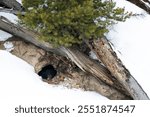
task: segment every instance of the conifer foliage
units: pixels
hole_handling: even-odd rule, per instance
[[[36,30],[41,36],[41,39],[48,42],[58,46],[62,45],[63,46],[72,46],[72,45],[77,43],[81,43],[83,39],[97,39],[103,36],[105,34],[104,33],[108,32],[108,26],[109,26],[113,24],[117,21],[125,21],[125,19],[129,17],[129,13],[125,12],[123,8],[117,8],[115,7],[115,3],[109,1],[95,0],[23,0],[23,7],[25,8],[26,12],[25,16],[20,16],[20,23],[23,25],[27,26],[28,28]]]

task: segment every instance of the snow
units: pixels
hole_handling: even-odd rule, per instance
[[[21,4],[22,4],[22,0],[15,0],[18,2]]]
[[[11,51],[14,49],[13,43],[8,41],[7,40],[4,44],[5,49],[10,52]]]
[[[98,59],[96,55],[93,51],[90,51],[89,53],[89,57],[95,60],[99,60]]]
[[[150,81],[149,76],[150,56],[149,49],[150,51],[150,42],[149,38],[150,38],[149,32],[150,22],[150,15],[146,14],[143,10],[128,2],[124,0],[118,0],[120,1],[114,0],[117,1],[117,6],[125,6],[125,10],[127,8],[128,11],[132,11],[134,13],[141,13],[145,15],[141,16],[132,17],[125,22],[120,22],[114,26],[111,30],[107,35],[107,38],[112,42],[115,47],[121,54],[121,55],[118,54],[121,59],[125,65],[126,67],[136,79],[149,96],[150,98],[150,86],[149,88]]]
[[[107,100],[103,103],[110,105],[108,99],[94,92],[84,91],[77,89],[69,89],[61,85],[57,86],[48,84],[42,81],[40,77],[36,74],[33,67],[24,61],[8,52],[13,48],[13,44],[7,41],[4,45],[7,51],[0,50],[0,92],[1,96],[0,103],[1,104],[0,109],[1,110],[0,115],[11,113],[9,116],[14,116],[11,114],[14,114],[13,109],[20,104],[27,105],[27,106],[32,105],[40,105],[45,106],[45,104],[51,105],[54,104],[59,105],[64,104],[68,105],[67,101],[72,102],[72,104],[83,104],[83,102],[87,102],[85,104],[96,102],[95,104],[102,104],[100,103],[96,103],[102,100]],[[112,43],[114,49],[116,50],[117,54],[123,62],[126,67],[136,79],[149,96],[150,98],[150,86],[149,88],[150,81],[149,77],[150,55],[150,51],[149,53],[150,48],[149,41],[150,37],[149,32],[150,22],[150,16],[143,10],[128,2],[124,0],[113,0],[117,2],[117,6],[121,7],[125,7],[126,11],[132,12],[134,13],[143,14],[135,17],[132,17],[125,22],[120,22],[112,27],[110,31],[106,36]],[[1,13],[0,11],[0,16],[6,16],[10,20],[15,23],[17,23],[17,17],[7,13]],[[0,30],[0,41],[4,41],[8,38],[13,36]],[[91,50],[90,57],[94,59],[97,59],[94,53]],[[114,102],[114,106],[115,104],[118,102]],[[141,108],[140,110],[137,112],[141,112]],[[7,115],[2,117],[8,117]],[[42,100],[45,99],[46,101]],[[22,0],[16,0],[21,1]]]
[[[17,24],[17,20],[18,20],[17,16],[13,15],[14,14],[8,13],[0,12],[0,16],[1,16],[5,17],[13,23]]]
[[[0,31],[0,41],[5,41],[9,38],[13,36],[12,35],[8,33],[1,30]]]
[[[49,97],[52,99],[59,100],[60,96],[63,101],[72,100],[76,100],[80,102],[81,101],[86,100],[88,101],[106,99],[106,98],[96,93],[92,92],[86,92],[78,89],[68,89],[62,86],[56,86],[48,84],[42,81],[40,76],[39,76],[34,72],[34,68],[30,65],[24,61],[8,52],[3,50],[0,50],[0,91],[3,97],[18,96],[44,96]]]
[[[136,5],[129,2],[125,0],[114,0],[112,1],[116,2],[116,6],[121,8],[125,8],[126,11],[136,13],[138,14],[145,13],[147,12],[142,9],[136,6]]]

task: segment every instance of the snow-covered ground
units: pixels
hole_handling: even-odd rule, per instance
[[[55,99],[56,101],[60,99],[60,96],[63,101],[68,101],[69,99],[79,101],[79,102],[85,100],[89,101],[96,100],[106,99],[106,98],[96,93],[92,92],[86,92],[81,90],[73,89],[68,89],[62,86],[58,86],[50,85],[42,81],[40,77],[34,72],[34,68],[30,65],[29,64],[6,51],[2,50],[0,50],[0,92],[2,97],[10,97],[11,99],[11,96],[43,96],[50,97],[50,99]]]
[[[4,41],[11,37],[12,37],[12,35],[8,33],[1,30],[0,31],[0,41]]]
[[[134,13],[142,14],[144,15],[133,17],[132,17],[125,22],[120,22],[111,28],[110,32],[107,34],[107,38],[114,44],[115,48],[116,49],[122,53],[119,56],[122,60],[126,67],[130,70],[131,74],[135,77],[142,86],[144,89],[148,94],[150,97],[150,90],[149,86],[150,82],[149,78],[150,54],[148,51],[150,50],[149,41],[149,30],[148,30],[150,26],[150,16],[144,12],[144,11],[132,4],[124,0],[113,0],[117,2],[117,6],[125,7],[127,11],[131,11]],[[40,96],[48,96],[52,99],[59,100],[60,96],[63,101],[73,100],[80,101],[86,100],[88,101],[106,99],[106,98],[96,93],[92,92],[86,92],[79,90],[72,89],[68,89],[62,86],[59,86],[49,85],[41,81],[40,77],[35,73],[33,67],[28,64],[24,61],[10,54],[9,52],[0,50],[0,93],[1,93],[3,97],[19,96],[33,96],[31,95]],[[16,23],[16,17],[14,16],[10,18],[10,14],[8,14],[0,13],[0,15],[3,15],[8,17],[8,19]],[[0,40],[5,39],[11,36],[0,32]]]
[[[22,0],[15,0],[18,2],[21,4],[22,4]]]

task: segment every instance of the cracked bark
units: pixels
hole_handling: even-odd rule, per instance
[[[118,58],[116,54],[113,50],[110,44],[107,39],[102,38],[98,40],[96,40],[93,42],[93,46],[92,47],[95,52],[96,53],[98,58],[103,62],[111,73],[116,79],[119,83],[121,83],[123,87],[128,91],[133,98],[133,99],[138,100],[149,100],[149,98],[145,92],[140,85],[130,73],[123,64],[121,60]]]

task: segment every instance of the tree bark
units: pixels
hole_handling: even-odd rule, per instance
[[[125,67],[121,61],[117,56],[115,52],[113,50],[110,44],[107,39],[102,38],[98,40],[94,40],[92,48],[96,54],[99,59],[103,62],[111,73],[122,85],[130,94],[133,98],[133,99],[138,100],[148,100],[149,98],[142,88],[135,79]]]

